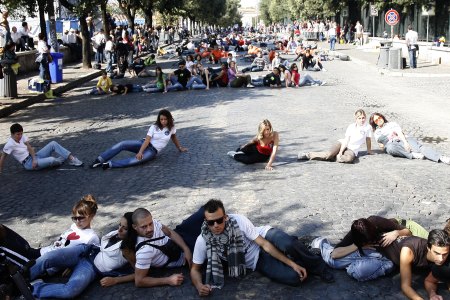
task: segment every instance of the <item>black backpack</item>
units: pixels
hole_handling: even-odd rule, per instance
[[[155,248],[159,250],[165,255],[168,257],[168,261],[166,263],[163,267],[165,267],[170,263],[176,261],[180,258],[182,251],[182,249],[174,242],[169,238],[168,242],[162,246],[153,244],[151,243],[165,238],[167,236],[162,236],[160,237],[148,240],[141,242],[136,246],[135,250],[136,252],[145,245],[148,245]]]

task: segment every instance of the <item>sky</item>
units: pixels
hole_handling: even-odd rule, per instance
[[[256,5],[259,1],[260,0],[241,0],[241,7],[247,7]]]

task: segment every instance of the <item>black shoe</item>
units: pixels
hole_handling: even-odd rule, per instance
[[[90,166],[90,168],[96,168],[101,166],[103,164],[97,159],[95,159]]]
[[[297,239],[304,244],[309,249],[311,248],[311,244],[313,240],[319,237],[320,236],[312,236],[304,235],[306,236],[302,236]]]
[[[321,279],[323,281],[327,283],[333,283],[335,281],[333,273],[332,273],[330,268],[326,267],[325,267],[322,272],[319,276]]]
[[[314,255],[321,256],[321,250],[318,248],[308,248],[309,252],[313,254]]]
[[[110,167],[110,166],[109,162],[106,162],[102,164],[102,169],[105,170],[109,169]]]

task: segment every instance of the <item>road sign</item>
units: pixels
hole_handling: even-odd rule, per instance
[[[375,5],[370,5],[370,15],[373,16],[378,16],[378,12],[379,14],[378,10]]]
[[[349,13],[348,8],[343,8],[341,12],[343,18],[344,17],[348,17]]]
[[[400,20],[400,18],[399,14],[396,10],[392,9],[391,9],[387,11],[385,15],[385,20],[387,24],[393,26],[397,24]]]

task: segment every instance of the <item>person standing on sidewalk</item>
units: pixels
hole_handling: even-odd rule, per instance
[[[50,142],[43,148],[37,152],[34,151],[27,138],[23,133],[23,128],[20,124],[16,123],[10,127],[11,136],[8,140],[3,149],[3,151],[0,157],[0,172],[1,174],[4,161],[7,155],[13,155],[14,158],[21,163],[26,170],[40,170],[42,169],[61,165],[64,161],[68,160],[69,164],[75,166],[81,166],[84,164],[69,151],[54,141]],[[59,156],[57,157],[51,156],[54,151]]]
[[[52,99],[57,98],[53,94],[53,90],[51,90],[51,78],[49,69],[49,65],[51,57],[50,55],[50,51],[47,44],[45,40],[45,36],[42,32],[37,35],[39,39],[37,47],[38,55],[35,62],[39,63],[39,72],[40,70],[39,76],[43,81],[48,80],[48,88],[45,92],[45,97],[48,99]]]
[[[411,23],[408,27],[408,31],[405,36],[405,39],[409,55],[410,61],[410,68],[413,69],[417,68],[417,57],[416,57],[418,49],[418,43],[417,45],[418,37],[418,33],[412,29]]]
[[[328,31],[329,40],[330,44],[330,51],[334,51],[335,50],[336,38],[336,24],[335,22],[331,22],[330,27]]]

